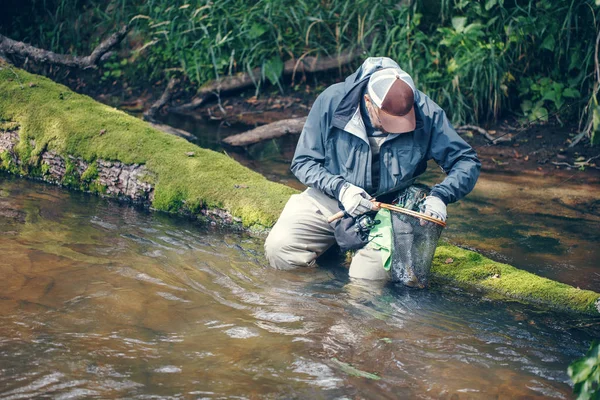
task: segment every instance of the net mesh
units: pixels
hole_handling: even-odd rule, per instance
[[[444,227],[432,222],[425,222],[423,226],[420,219],[415,217],[392,211],[391,215],[393,235],[392,263],[391,268],[392,281],[402,283],[408,286],[422,288],[428,286],[428,277],[438,240]],[[405,190],[396,201],[398,206],[414,211],[418,211],[429,191],[429,187],[422,185],[414,185]]]
[[[428,286],[428,278],[430,269],[437,243],[443,229],[443,227],[434,223],[428,222],[422,227],[418,218],[396,212],[392,212],[391,216],[392,220],[392,227],[394,235],[391,267],[392,281],[399,282],[411,287],[418,287],[422,288]]]

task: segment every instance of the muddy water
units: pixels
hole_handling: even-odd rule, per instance
[[[72,398],[367,398],[371,399],[422,398],[470,399],[475,398],[572,398],[565,367],[584,352],[595,332],[573,328],[588,321],[537,311],[518,304],[499,303],[443,288],[420,291],[389,285],[382,286],[349,280],[345,268],[332,264],[314,270],[292,273],[274,271],[265,266],[261,249],[262,241],[156,213],[150,214],[91,196],[66,192],[52,186],[0,177],[0,399],[20,399],[36,397]]]

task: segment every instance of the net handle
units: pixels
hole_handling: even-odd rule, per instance
[[[375,210],[382,208],[387,209],[391,211],[398,212],[417,218],[431,222],[443,227],[444,229],[446,226],[446,222],[441,220],[419,212],[417,212],[400,207],[376,201],[372,201]],[[343,217],[345,213],[343,210],[337,213],[332,215],[328,218],[328,222],[330,223],[334,221]]]

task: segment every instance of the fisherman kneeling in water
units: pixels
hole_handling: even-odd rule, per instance
[[[422,212],[442,221],[446,221],[446,205],[462,198],[472,190],[478,178],[481,165],[474,150],[456,133],[443,110],[426,95],[415,88],[412,78],[391,59],[379,57],[367,59],[358,70],[343,82],[329,86],[315,101],[302,131],[291,166],[292,173],[309,188],[301,194],[292,195],[264,244],[267,258],[273,268],[286,269],[315,266],[315,260],[336,242],[335,223],[329,223],[327,219],[343,209],[348,217],[355,218],[376,209],[371,199],[389,203],[413,183],[415,178],[425,171],[428,159],[434,159],[447,175],[443,181],[433,187],[421,206]],[[355,253],[349,271],[351,277],[376,280],[388,279],[389,275],[383,267],[380,252],[369,243]]]

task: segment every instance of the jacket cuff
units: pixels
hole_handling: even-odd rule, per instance
[[[445,196],[439,192],[434,189],[430,192],[431,197],[432,196],[434,196],[438,198],[443,201],[445,205],[448,205],[449,203],[449,199]]]
[[[333,190],[334,199],[339,200],[339,196],[342,186],[347,182],[343,179],[341,179],[338,184],[337,184]]]

